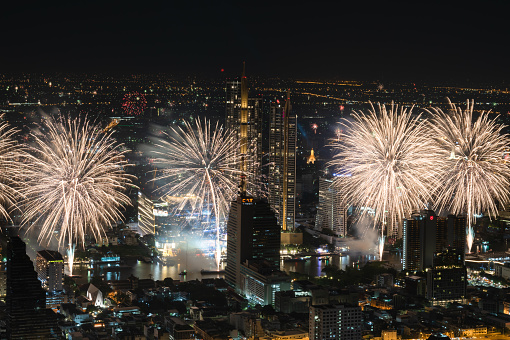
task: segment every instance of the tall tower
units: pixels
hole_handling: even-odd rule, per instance
[[[240,80],[227,81],[226,86],[226,110],[225,125],[227,129],[234,130],[239,141],[240,147],[239,152],[245,156],[240,165],[240,170],[246,173],[247,176],[258,179],[260,175],[259,165],[262,159],[262,135],[261,131],[262,121],[261,109],[262,101],[257,98],[249,98],[248,80],[246,74],[245,65],[243,62],[243,72]],[[248,186],[247,190],[252,193],[255,188]]]
[[[12,237],[8,245],[7,252],[7,285],[6,300],[7,322],[7,339],[52,339],[51,332],[56,326],[56,319],[50,317],[54,314],[50,309],[50,314],[46,312],[46,295],[38,278],[32,262],[26,252],[26,244],[18,237]]]
[[[320,177],[319,180],[319,205],[317,210],[315,228],[320,231],[323,228],[328,228],[338,236],[343,237],[347,236],[347,217],[348,208],[343,201],[344,198],[342,189],[349,177],[337,177],[337,181],[336,185],[332,179]]]
[[[271,207],[276,211],[278,222],[283,231],[293,230],[295,222],[296,178],[296,136],[297,116],[292,112],[289,91],[284,106],[278,101],[272,103],[270,109],[270,129],[269,146],[270,150],[269,193],[269,202]]]
[[[280,229],[278,225],[274,214],[267,203],[245,195],[237,197],[237,200],[232,202],[227,225],[227,256],[226,281],[238,288],[241,286],[241,265],[248,260],[266,260],[273,268],[279,268],[280,248]]]
[[[455,252],[461,254],[460,261],[464,261],[465,230],[466,218],[462,216],[449,215],[447,219],[436,215],[432,210],[424,210],[419,213],[413,214],[411,219],[404,220],[403,235],[403,256],[404,270],[408,270],[412,271],[419,270],[425,270],[432,267],[435,254],[442,252],[446,249],[450,249],[451,254]]]

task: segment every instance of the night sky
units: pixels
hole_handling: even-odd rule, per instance
[[[242,61],[246,61],[249,73],[253,75],[301,78],[391,80],[457,80],[498,81],[510,79],[510,22],[508,18],[510,4],[506,1],[450,2],[421,1],[410,4],[390,1],[364,2],[329,1],[275,2],[242,1],[236,2],[148,1],[124,2],[67,1],[62,3],[45,1],[4,4],[0,16],[1,35],[0,72],[20,71],[150,72],[162,72],[174,74],[216,75],[225,68],[225,75],[238,74]]]

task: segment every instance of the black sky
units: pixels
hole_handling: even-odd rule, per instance
[[[223,67],[226,75],[238,73],[240,63],[246,60],[250,74],[288,76],[295,78],[331,78],[409,80],[469,80],[498,81],[509,79],[510,25],[507,1],[450,2],[414,1],[402,2],[388,1],[366,2],[329,1],[283,2],[275,0],[271,2],[242,1],[238,2],[206,1],[118,2],[114,1],[18,2],[7,5],[0,11],[0,30],[1,34],[0,71],[60,71],[163,72],[183,74],[217,74]]]

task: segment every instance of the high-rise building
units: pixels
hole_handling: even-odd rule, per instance
[[[268,203],[253,198],[245,195],[240,195],[237,200],[232,202],[227,225],[227,256],[226,281],[240,289],[241,285],[241,265],[248,260],[266,260],[273,268],[279,268],[280,252],[280,229],[277,223],[275,216]]]
[[[54,313],[50,310],[46,311],[45,290],[41,287],[41,283],[38,279],[32,261],[26,253],[26,244],[18,237],[12,237],[8,245],[7,252],[7,287],[6,300],[7,322],[7,339],[50,339],[55,338],[51,331],[56,329],[56,320],[50,316]]]
[[[59,252],[50,250],[42,250],[37,252],[36,263],[36,270],[38,275],[38,279],[42,282],[43,286],[50,292],[62,291],[63,286],[64,270],[64,262],[62,256]]]
[[[317,211],[315,227],[318,231],[324,228],[328,228],[338,236],[343,237],[347,236],[347,218],[348,208],[343,201],[344,199],[342,188],[344,181],[349,179],[346,177],[337,177],[337,183],[334,184],[333,180],[331,179],[320,177],[319,180],[319,203]]]
[[[410,271],[416,271],[420,269],[421,263],[421,256],[419,224],[417,219],[406,219],[403,223],[403,269]]]
[[[467,282],[467,272],[464,263],[464,249],[458,251],[453,248],[448,248],[435,254],[434,259],[433,268],[427,270],[427,297],[432,304],[445,306],[446,304],[454,302],[463,303],[466,296]]]
[[[309,340],[358,340],[362,338],[361,330],[362,322],[362,312],[360,306],[332,305],[313,305],[310,307],[309,322]]]
[[[465,243],[465,234],[462,233],[465,229],[465,217],[458,217],[451,215],[446,218],[438,216],[431,210],[424,210],[419,213],[412,214],[412,218],[404,220],[403,227],[403,266],[404,270],[413,271],[419,271],[433,267],[434,254],[441,252],[447,248],[455,248],[456,251],[463,252]]]
[[[433,257],[437,250],[436,247],[436,240],[438,222],[437,222],[438,218],[434,212],[430,210],[424,210],[419,213],[412,214],[412,218],[404,221],[403,242],[403,254],[404,270],[412,270],[410,271],[423,270],[432,267]],[[440,226],[444,224],[439,223]]]
[[[289,91],[284,105],[278,101],[271,103],[270,110],[269,151],[269,203],[276,213],[278,222],[283,231],[289,230],[293,230],[295,225],[296,180],[296,135],[297,117],[291,108],[290,97]]]
[[[245,71],[245,66],[243,62],[243,72],[240,80],[227,81],[226,86],[226,115],[225,124],[226,128],[235,131],[240,144],[240,154],[250,154],[251,157],[246,157],[251,161],[244,161],[241,165],[241,170],[250,174],[257,180],[260,174],[260,166],[262,159],[262,114],[261,110],[262,102],[259,98],[249,98],[248,82]],[[248,184],[248,191],[252,192],[256,189]]]

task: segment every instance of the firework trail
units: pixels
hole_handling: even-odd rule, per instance
[[[508,135],[501,133],[504,126],[489,118],[489,112],[482,112],[476,120],[473,119],[474,101],[468,101],[465,109],[457,107],[448,100],[450,109],[447,113],[438,108],[433,108],[428,111],[432,114],[431,127],[435,140],[442,151],[441,162],[446,164],[445,173],[437,196],[436,205],[441,209],[445,208],[455,214],[467,214],[468,225],[466,230],[468,250],[470,253],[474,238],[474,231],[472,225],[475,219],[474,215],[487,211],[492,215],[498,215],[497,202],[508,203],[510,199],[508,188],[510,184],[510,167],[503,160],[504,153],[509,151],[510,141]]]
[[[239,170],[242,159],[246,160],[247,155],[240,155],[239,150],[239,144],[235,131],[226,130],[217,124],[212,128],[210,121],[205,121],[196,120],[194,126],[186,121],[184,128],[171,128],[169,133],[164,133],[164,138],[155,141],[156,148],[153,152],[156,157],[154,161],[159,167],[158,174],[154,180],[158,181],[162,180],[166,183],[157,190],[162,193],[162,199],[175,205],[175,211],[190,210],[192,214],[198,213],[200,216],[204,210],[210,210],[214,215],[216,227],[216,262],[219,269],[221,254],[219,241],[220,233],[220,220],[224,220],[228,214],[230,203],[237,193],[240,178],[243,173]]]
[[[345,195],[345,202],[360,209],[369,207],[374,209],[374,224],[381,224],[381,236],[379,240],[379,255],[382,259],[384,244],[384,232],[387,216],[394,218],[403,219],[415,209],[424,209],[431,196],[431,191],[435,186],[438,175],[437,160],[441,150],[429,136],[426,123],[412,113],[412,108],[408,110],[392,103],[390,108],[380,104],[375,108],[372,104],[369,113],[355,112],[353,122],[342,121],[347,131],[341,143],[336,144],[337,153],[331,162],[340,175],[335,181]],[[365,209],[361,213],[366,214],[369,209]]]
[[[13,136],[17,131],[9,126],[7,122],[3,121],[3,115],[0,115],[0,217],[4,217],[5,219],[9,219],[8,208],[14,207],[16,202],[19,197],[20,177],[21,179],[22,169],[20,160],[24,157],[24,149],[14,140]]]
[[[120,146],[111,138],[111,134],[104,134],[99,126],[95,126],[86,119],[82,120],[61,119],[57,121],[50,118],[42,125],[40,134],[33,133],[34,145],[29,148],[28,162],[24,172],[27,186],[22,190],[25,197],[23,204],[25,211],[23,218],[23,224],[29,225],[29,230],[36,228],[39,232],[38,240],[48,242],[53,235],[57,234],[59,248],[67,244],[69,248],[69,268],[71,275],[74,252],[73,243],[84,245],[86,235],[91,235],[99,242],[105,235],[105,228],[122,219],[120,210],[123,206],[131,204],[131,200],[122,192],[131,182],[132,176],[125,173],[123,168],[127,165],[124,155],[125,151],[120,151]]]

